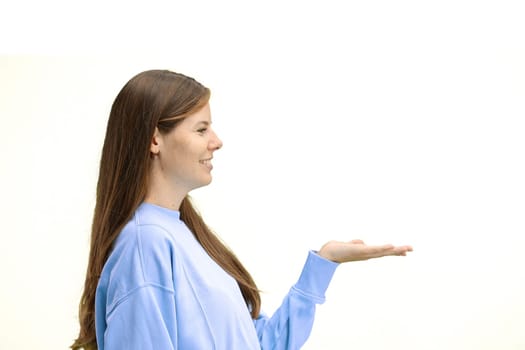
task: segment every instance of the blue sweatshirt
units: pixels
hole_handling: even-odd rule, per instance
[[[101,274],[96,292],[95,311],[97,344],[99,350],[132,349],[149,350],[206,350],[299,349],[307,339],[312,328],[316,304],[324,303],[324,294],[338,264],[324,259],[313,252],[309,252],[305,265],[297,283],[292,287],[280,306],[271,318],[262,313],[256,320],[252,319],[236,281],[212,260],[179,217],[179,212],[143,202],[119,235]]]

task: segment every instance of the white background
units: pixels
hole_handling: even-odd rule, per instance
[[[127,80],[142,70],[165,67],[194,77],[212,89],[212,116],[225,148],[216,154],[213,184],[192,194],[208,222],[240,257],[263,291],[263,309],[271,313],[297,278],[309,249],[318,249],[326,240],[360,238],[371,244],[412,244],[415,252],[404,258],[392,257],[340,266],[327,293],[327,302],[318,308],[314,329],[305,349],[502,350],[525,349],[525,184],[525,12],[521,1],[324,1],[191,1],[191,5],[174,2],[112,2],[107,4],[43,1],[1,2],[0,14],[1,219],[0,264],[0,349],[65,349],[78,334],[77,307],[83,284],[99,157],[111,102]]]

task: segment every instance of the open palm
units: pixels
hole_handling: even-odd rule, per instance
[[[367,245],[361,240],[356,239],[348,242],[332,241],[328,242],[320,249],[319,254],[321,256],[332,261],[341,263],[345,262],[365,260],[387,256],[406,256],[407,252],[411,252],[413,250],[411,246],[407,245],[399,246],[395,246],[391,244],[379,245]]]

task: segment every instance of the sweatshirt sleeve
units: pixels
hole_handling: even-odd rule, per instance
[[[262,313],[254,322],[261,345],[262,350],[292,350],[299,349],[305,343],[311,332],[314,320],[316,304],[322,304],[325,300],[325,292],[331,280],[336,268],[339,264],[323,258],[314,252],[310,251],[298,281],[290,290],[284,299],[282,304],[270,318]]]
[[[156,285],[146,285],[136,289],[123,299],[108,316],[107,328],[104,333],[104,350],[115,350],[120,349],[135,350],[175,350],[177,342],[176,310],[172,291]]]

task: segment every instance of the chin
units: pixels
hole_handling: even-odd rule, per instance
[[[195,188],[198,188],[203,187],[209,185],[212,181],[212,177],[210,176],[205,178],[200,179],[200,180],[198,184],[196,184]]]

